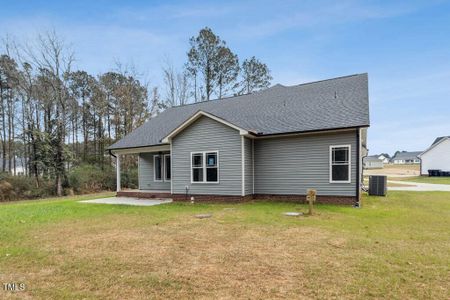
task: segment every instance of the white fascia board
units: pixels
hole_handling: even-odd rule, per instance
[[[133,148],[129,148],[110,150],[114,154],[133,154],[142,153],[153,152],[170,151],[170,145],[158,145],[156,146],[139,147]]]

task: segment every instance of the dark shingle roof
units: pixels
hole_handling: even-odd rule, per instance
[[[255,93],[218,100],[214,100],[170,108],[150,120],[108,148],[115,149],[149,146],[161,144],[162,139],[186,120],[197,112],[202,111],[212,114],[229,122],[243,129],[263,135],[297,132],[302,132],[343,128],[369,126],[368,77],[365,73],[287,87],[278,84],[268,89]]]
[[[363,158],[363,161],[366,162],[382,162],[382,160],[378,159],[378,155],[374,155],[372,156],[367,156]]]
[[[419,154],[423,153],[421,152],[423,151],[418,151],[410,152],[404,151],[396,154],[392,159],[393,160],[404,160],[417,159]]]
[[[450,138],[450,136],[444,136],[436,138],[434,142],[433,142],[431,146],[435,145],[436,144],[441,141],[441,140],[446,138]]]

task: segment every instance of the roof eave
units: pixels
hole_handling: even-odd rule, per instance
[[[450,139],[450,137],[445,137],[441,139],[436,143],[432,144],[429,148],[425,150],[417,156],[419,157],[419,158],[427,152],[431,150],[443,142],[448,139]]]
[[[256,137],[262,137],[260,138],[267,137],[274,137],[284,135],[288,135],[309,134],[325,132],[338,131],[348,130],[352,130],[360,128],[367,128],[371,126],[369,125],[360,125],[356,126],[340,127],[332,128],[316,129],[312,130],[300,131],[285,132],[275,133],[266,134],[262,133],[256,135]]]

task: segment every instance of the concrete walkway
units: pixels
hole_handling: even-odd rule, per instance
[[[89,200],[79,201],[84,203],[107,204],[127,205],[140,206],[151,206],[163,204],[172,202],[172,199],[146,199],[130,197],[108,197],[110,198],[105,198]]]
[[[450,192],[450,185],[442,184],[434,184],[424,183],[412,182],[402,181],[388,180],[388,183],[400,184],[406,186],[392,187],[388,187],[388,190],[397,191],[446,191]]]

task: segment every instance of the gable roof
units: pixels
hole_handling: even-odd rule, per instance
[[[442,141],[443,139],[450,138],[450,136],[440,136],[442,137],[437,137],[434,142],[433,142],[431,146],[432,146]]]
[[[149,120],[141,126],[108,148],[109,149],[120,149],[150,146],[163,144],[162,139],[178,128],[183,123],[200,111],[211,114],[235,126],[260,136],[288,133],[295,133],[369,126],[368,79],[367,73],[364,73],[287,87],[279,84],[265,90],[249,94],[221,99],[202,102],[169,108],[157,116]]]
[[[371,156],[367,156],[363,158],[363,162],[381,162],[383,161],[379,159],[378,156],[379,155],[373,155]]]
[[[415,151],[411,152],[403,151],[402,152],[398,152],[392,159],[393,160],[404,160],[417,159],[418,157],[422,152],[423,151]]]
[[[161,143],[170,143],[170,140],[179,133],[203,116],[207,117],[216,121],[232,128],[239,131],[241,135],[250,135],[250,132],[216,116],[206,112],[202,111],[198,111],[192,116],[186,120],[166,136],[162,139]]]
[[[434,142],[433,142],[431,146],[421,153],[419,156],[420,157],[427,152],[434,148],[438,145],[444,141],[448,139],[450,139],[450,136],[444,136],[436,138]]]

